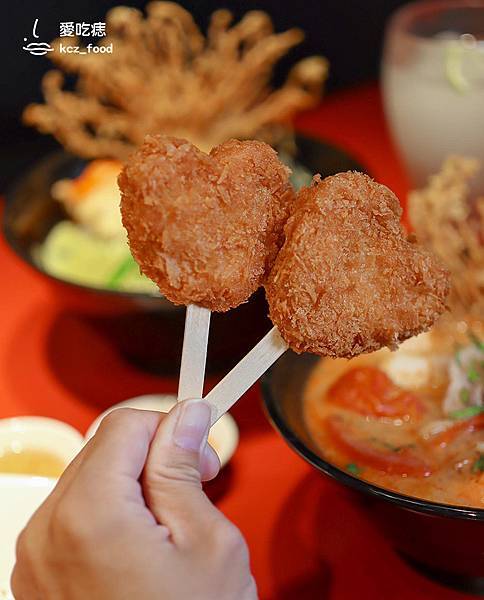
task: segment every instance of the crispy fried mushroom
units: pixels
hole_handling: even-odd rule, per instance
[[[314,105],[319,101],[328,71],[328,61],[320,56],[309,57],[295,64],[282,88],[273,90],[270,85],[274,64],[304,37],[298,28],[275,34],[270,17],[262,11],[250,11],[237,23],[231,26],[232,16],[226,9],[213,12],[206,37],[202,34],[189,12],[174,2],[154,1],[146,5],[146,16],[137,9],[121,6],[111,9],[106,16],[107,35],[98,42],[104,52],[73,54],[61,53],[61,38],[51,42],[54,50],[49,57],[59,69],[47,73],[42,82],[45,104],[30,104],[23,113],[24,122],[52,135],[72,153],[88,158],[111,157],[123,160],[142,143],[146,134],[162,133],[187,139],[206,151],[230,138],[259,138],[274,144],[290,130],[290,119],[296,112]],[[65,88],[64,73],[76,79],[74,89]],[[80,44],[79,40],[70,38],[71,45]]]

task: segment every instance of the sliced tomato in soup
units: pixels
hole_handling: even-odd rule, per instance
[[[349,460],[357,461],[360,465],[369,467],[392,474],[422,477],[430,475],[432,470],[431,465],[418,456],[414,448],[405,447],[390,449],[378,446],[378,440],[364,438],[342,417],[338,415],[330,415],[325,420],[325,425],[329,438],[336,448]]]
[[[328,402],[345,408],[366,416],[397,418],[402,418],[406,417],[415,418],[421,415],[424,411],[424,406],[416,395],[399,387],[380,369],[370,366],[364,366],[351,369],[345,372],[329,389],[326,396]]]

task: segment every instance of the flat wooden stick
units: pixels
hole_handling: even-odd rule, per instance
[[[288,344],[284,340],[275,326],[205,397],[212,407],[212,425],[244,394],[288,348]]]
[[[201,398],[203,393],[208,340],[211,310],[195,305],[191,304],[187,306],[186,313],[184,335],[178,392],[178,401],[185,400],[191,398]]]

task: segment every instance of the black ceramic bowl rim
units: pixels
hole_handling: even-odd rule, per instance
[[[158,299],[165,299],[159,292],[137,292],[92,286],[72,280],[60,278],[44,269],[33,259],[31,254],[23,251],[17,243],[16,239],[11,235],[10,231],[5,225],[5,219],[3,219],[2,226],[2,231],[4,239],[10,248],[16,255],[19,258],[38,273],[47,278],[65,286],[84,291],[90,294],[101,295],[137,300]],[[179,308],[173,305],[173,309]]]
[[[1,229],[4,239],[9,247],[16,255],[20,259],[41,275],[62,285],[87,292],[91,294],[96,294],[142,300],[163,298],[158,292],[136,292],[91,286],[74,281],[57,277],[41,267],[33,258],[32,254],[21,247],[16,237],[8,226],[8,201],[16,196],[17,189],[21,186],[22,182],[19,180],[9,187],[5,194],[5,204],[2,216]],[[36,163],[35,166],[41,166],[46,163],[52,156],[60,153],[51,153]]]
[[[91,286],[72,280],[60,278],[44,269],[35,261],[29,253],[23,251],[18,245],[13,237],[5,226],[5,221],[2,222],[2,231],[4,238],[11,249],[22,261],[26,263],[38,273],[47,278],[65,286],[81,290],[90,294],[97,294],[116,297],[138,300],[157,299],[165,299],[160,293],[155,292],[151,293],[147,292],[136,292],[124,290],[120,290]],[[173,309],[177,308],[174,304]]]
[[[283,418],[279,410],[277,401],[273,394],[271,387],[271,368],[261,380],[262,395],[265,409],[272,424],[293,450],[314,467],[342,484],[367,495],[377,497],[412,511],[442,517],[469,520],[484,521],[484,509],[450,505],[407,496],[378,486],[357,478],[328,462],[308,448],[291,429]]]

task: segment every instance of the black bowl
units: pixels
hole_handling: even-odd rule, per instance
[[[357,478],[326,461],[307,430],[303,417],[303,399],[306,383],[312,370],[320,358],[307,354],[298,355],[288,350],[262,379],[261,383],[265,407],[274,426],[294,450],[315,468],[356,492],[357,499],[366,499],[364,503],[398,552],[414,566],[442,583],[475,593],[484,593],[484,510],[443,504],[410,497],[377,486]]]
[[[178,368],[184,327],[184,307],[176,306],[158,294],[136,293],[95,288],[59,279],[44,271],[35,259],[35,248],[42,243],[51,228],[58,222],[67,217],[60,204],[51,197],[50,188],[55,181],[80,174],[86,163],[64,152],[58,152],[47,156],[18,181],[7,194],[7,202],[3,222],[3,233],[7,242],[20,259],[50,281],[57,300],[69,309],[94,321],[96,329],[105,333],[122,354],[131,361],[146,369],[163,373],[175,373]],[[207,367],[209,373],[225,371],[235,365],[272,325],[267,316],[268,310],[263,293],[259,291],[246,303],[228,313],[212,315]],[[296,136],[297,155],[293,158],[312,173],[318,172],[325,176],[350,169],[363,170],[355,160],[339,149],[303,136]]]

